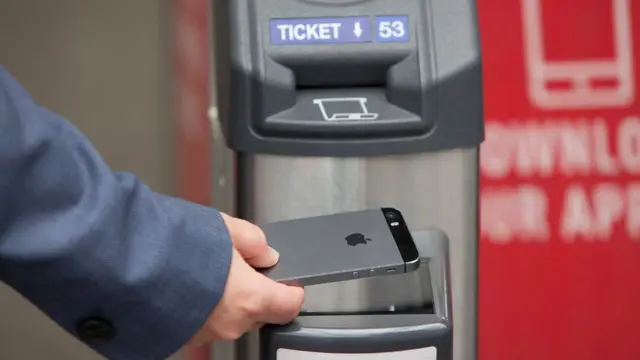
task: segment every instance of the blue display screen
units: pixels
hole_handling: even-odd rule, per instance
[[[381,42],[385,43],[396,42],[408,42],[410,38],[409,21],[408,16],[402,15],[376,16],[372,24],[371,18],[367,16],[323,18],[296,18],[276,19],[270,20],[270,34],[271,44],[276,45],[330,44],[361,43]]]

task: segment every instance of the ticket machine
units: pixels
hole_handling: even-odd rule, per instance
[[[223,207],[224,198],[217,199],[216,206],[258,223],[386,206],[400,208],[411,228],[423,258],[423,266],[414,273],[308,287],[302,314],[288,326],[269,326],[233,344],[215,345],[214,360],[335,360],[364,359],[467,360],[476,359],[477,307],[478,147],[483,138],[481,62],[474,0],[217,0],[212,2],[216,98],[213,110],[215,194],[231,194]]]

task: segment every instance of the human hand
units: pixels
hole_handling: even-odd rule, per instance
[[[286,324],[295,318],[300,311],[304,298],[304,292],[302,288],[289,286],[276,282],[257,272],[254,268],[265,268],[273,266],[277,263],[279,256],[275,250],[268,246],[265,235],[260,228],[244,220],[222,214],[229,231],[234,246],[231,265],[223,296],[201,330],[195,335],[190,343],[195,344],[201,344],[217,340],[235,340],[250,330],[259,328],[266,323],[277,324]]]

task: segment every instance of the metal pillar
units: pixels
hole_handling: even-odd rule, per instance
[[[402,211],[412,231],[417,234],[433,228],[442,229],[449,238],[451,281],[453,298],[454,360],[471,360],[477,358],[477,258],[478,236],[478,144],[428,152],[381,156],[324,157],[295,155],[295,151],[287,155],[262,154],[239,151],[236,156],[225,147],[223,130],[216,119],[217,111],[212,111],[214,142],[215,193],[234,193],[234,198],[227,198],[222,208],[234,209],[237,215],[259,223],[386,206],[397,208]],[[428,30],[433,53],[437,53],[427,71],[437,75],[451,95],[464,85],[470,74],[476,74],[480,65],[474,0],[432,0],[427,2],[430,13]],[[384,311],[421,306],[427,290],[418,273],[308,287],[304,311],[351,314]],[[260,360],[260,345],[257,331],[236,343],[216,344],[212,357],[216,360]],[[455,103],[448,99],[439,105],[442,118],[451,117],[458,121],[455,109],[466,106],[473,110],[473,117],[481,116],[481,101],[475,93],[473,98],[465,98],[463,90]],[[228,91],[230,78],[217,79],[218,92]],[[471,75],[471,83],[474,88],[479,80]],[[214,4],[213,12],[228,10],[216,8]]]
[[[308,216],[328,214],[337,212],[389,206],[401,209],[413,233],[436,227],[448,234],[450,245],[454,324],[454,352],[456,360],[476,359],[477,294],[478,158],[476,149],[457,149],[436,153],[375,158],[326,158],[286,157],[263,155],[244,155],[239,158],[239,173],[240,215],[259,223]],[[304,309],[326,312],[354,312],[387,310],[392,305],[397,308],[405,306],[419,306],[424,288],[420,283],[416,272],[406,275],[308,287]]]

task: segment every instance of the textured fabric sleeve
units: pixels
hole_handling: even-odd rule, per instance
[[[213,209],[155,193],[130,174],[112,172],[86,138],[71,124],[54,113],[39,106],[6,70],[0,67],[0,279],[19,292],[70,333],[76,336],[107,358],[129,360],[163,359],[178,350],[203,324],[223,294],[231,259],[231,240],[219,212]]]

